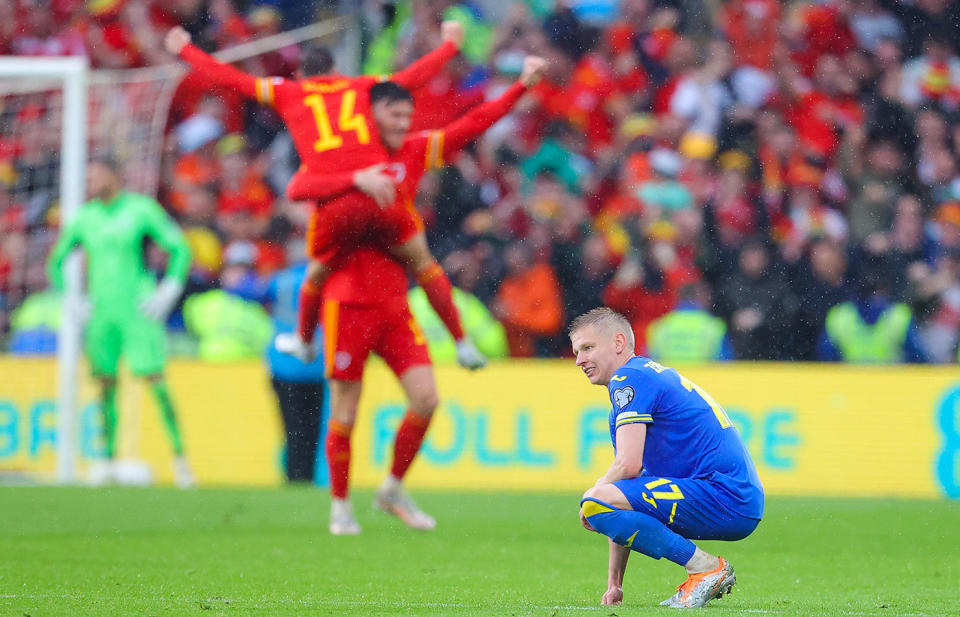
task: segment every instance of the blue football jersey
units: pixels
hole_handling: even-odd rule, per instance
[[[643,458],[644,474],[669,478],[703,478],[716,481],[723,494],[724,503],[739,515],[760,519],[763,511],[763,490],[753,462],[739,434],[720,405],[706,392],[674,370],[644,357],[635,356],[613,374],[608,386],[612,409],[609,417],[610,435],[616,449],[616,429],[630,423],[646,423],[647,427]]]

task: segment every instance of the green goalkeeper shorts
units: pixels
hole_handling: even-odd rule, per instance
[[[112,315],[99,317],[95,310],[86,327],[85,342],[86,354],[91,365],[92,373],[96,376],[113,377],[117,375],[118,362],[122,354],[133,375],[146,376],[162,373],[166,360],[166,334],[164,325],[148,318],[137,311],[121,316]]]

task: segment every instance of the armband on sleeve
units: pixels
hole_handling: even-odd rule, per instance
[[[616,416],[615,427],[619,428],[624,425],[636,423],[652,423],[653,419],[651,413],[642,413],[634,411],[623,411]]]

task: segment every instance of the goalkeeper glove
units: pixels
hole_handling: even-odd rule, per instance
[[[165,277],[150,296],[141,303],[139,307],[142,313],[149,318],[160,322],[164,322],[183,292],[184,288],[184,283],[169,277]]]

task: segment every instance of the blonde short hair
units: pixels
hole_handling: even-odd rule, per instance
[[[577,331],[587,326],[593,326],[613,335],[620,333],[624,334],[628,348],[632,351],[635,346],[635,336],[629,320],[623,315],[607,307],[598,307],[576,317],[571,323],[568,333],[571,337]]]

